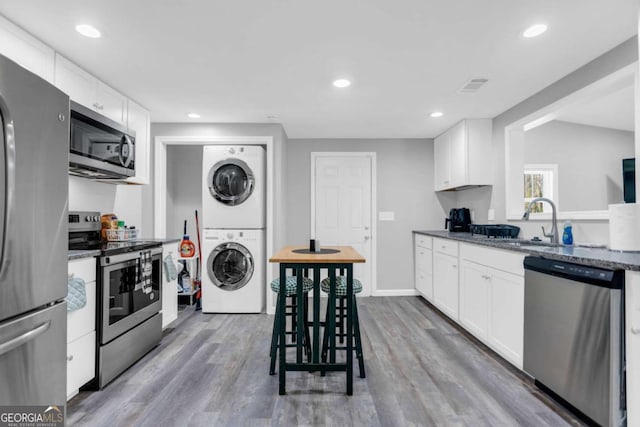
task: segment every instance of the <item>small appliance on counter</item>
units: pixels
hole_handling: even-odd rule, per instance
[[[454,208],[449,211],[449,217],[445,219],[445,229],[447,229],[451,232],[469,232],[471,224],[471,216],[469,208]]]

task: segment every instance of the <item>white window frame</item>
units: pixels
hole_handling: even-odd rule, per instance
[[[557,211],[560,209],[560,204],[558,188],[558,164],[525,164],[523,176],[527,174],[539,173],[545,176],[543,183],[543,193],[542,197],[548,198],[552,200],[556,206]],[[549,215],[552,211],[551,206],[547,203],[543,203],[543,213],[532,213],[531,216],[534,217],[537,215]],[[525,198],[523,193],[523,202],[533,199]]]

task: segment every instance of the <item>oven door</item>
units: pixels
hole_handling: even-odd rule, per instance
[[[100,272],[101,284],[100,343],[105,344],[136,326],[161,310],[161,248],[151,251],[150,261],[144,259],[144,251],[111,256],[102,258]]]

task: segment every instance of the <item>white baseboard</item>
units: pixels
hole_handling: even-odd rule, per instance
[[[387,297],[394,296],[416,296],[420,294],[414,289],[387,289],[385,290],[376,290],[372,292],[372,296],[378,297],[387,296]]]

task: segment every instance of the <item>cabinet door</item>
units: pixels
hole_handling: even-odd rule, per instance
[[[416,290],[425,298],[429,301],[433,301],[433,292],[432,251],[424,248],[416,247],[416,261],[415,282]]]
[[[92,109],[96,108],[95,96],[97,80],[91,75],[70,61],[56,53],[55,68],[55,85],[64,92],[69,95],[70,99],[87,107]]]
[[[54,80],[54,62],[55,54],[54,50],[15,25],[0,15],[0,53],[37,75],[52,83]]]
[[[436,192],[450,187],[450,179],[449,140],[449,132],[445,132],[445,133],[434,139],[434,184]]]
[[[472,334],[482,340],[486,340],[488,335],[488,304],[490,280],[486,267],[470,262],[462,260],[460,264],[460,323],[466,327]]]
[[[458,298],[459,294],[458,287],[458,258],[437,252],[433,253],[433,298],[434,304],[453,319],[458,321]]]
[[[467,135],[465,122],[463,121],[452,128],[448,133],[450,134],[449,147],[450,175],[450,187],[455,187],[468,184],[467,173]]]
[[[117,122],[125,125],[127,124],[126,117],[126,98],[117,91],[98,80],[96,88],[96,110],[105,116]]]
[[[163,329],[172,322],[177,319],[178,307],[177,278],[169,281],[164,265],[164,260],[168,254],[171,254],[175,266],[176,263],[177,255],[176,249],[179,243],[168,243],[163,245],[163,269],[162,310],[162,325]]]
[[[79,388],[94,378],[95,374],[95,365],[96,333],[94,331],[75,340],[67,345],[67,400],[76,394]]]
[[[524,312],[524,277],[493,269],[490,269],[491,281],[489,303],[489,316],[488,339],[489,345],[500,354],[519,368],[522,368],[523,356]]]
[[[135,177],[129,178],[127,182],[139,184],[149,184],[149,178],[150,144],[149,138],[150,130],[150,115],[148,111],[139,105],[128,99],[127,116],[127,127],[135,131],[136,142],[135,153]]]

